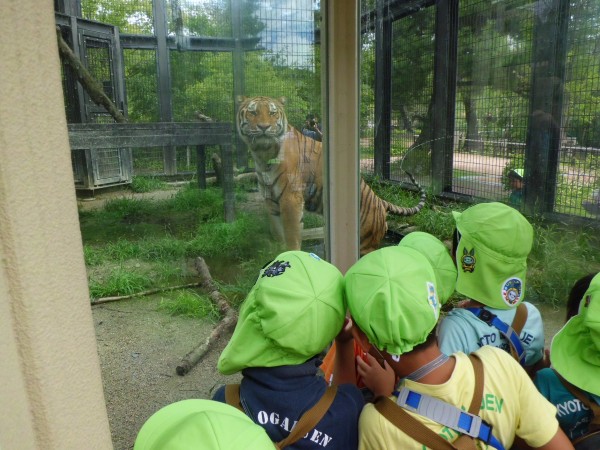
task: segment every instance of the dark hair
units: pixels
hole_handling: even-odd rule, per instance
[[[452,256],[455,261],[456,259],[456,254],[458,246],[460,239],[460,235],[457,228],[454,228],[453,235],[451,256]]]
[[[594,272],[586,275],[577,280],[573,285],[569,293],[566,310],[566,322],[572,317],[578,314],[579,308],[580,303],[585,293],[589,287],[592,280],[599,272]]]
[[[410,352],[419,351],[429,347],[435,343],[437,342],[437,324],[430,332],[427,336],[425,341],[415,346]]]
[[[523,180],[523,177],[517,173],[513,170],[512,170],[508,172],[508,178],[519,180]]]

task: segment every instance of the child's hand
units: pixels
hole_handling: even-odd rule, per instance
[[[353,336],[352,331],[353,325],[352,318],[346,317],[342,328],[338,334],[335,338],[336,344],[343,344],[348,342],[352,340]]]
[[[379,396],[390,396],[394,389],[396,381],[396,376],[394,371],[386,361],[383,362],[385,367],[381,367],[380,363],[371,355],[367,353],[366,357],[368,361],[364,361],[362,357],[358,356],[356,358],[356,366],[357,372],[361,377],[366,387],[372,391],[376,397]]]

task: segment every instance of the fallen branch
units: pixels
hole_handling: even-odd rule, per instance
[[[195,260],[195,266],[202,280],[201,284],[207,293],[212,302],[217,306],[222,316],[221,320],[204,342],[184,356],[176,369],[176,373],[181,376],[187,374],[202,358],[210,349],[214,343],[222,334],[231,330],[237,322],[238,315],[235,309],[231,307],[224,295],[220,293],[210,274],[209,268],[203,258],[199,257]]]
[[[117,301],[138,297],[150,295],[157,293],[188,288],[197,287],[202,285],[202,282],[193,283],[182,285],[172,286],[157,288],[132,294],[120,296],[105,297],[90,301],[92,306],[99,304]]]

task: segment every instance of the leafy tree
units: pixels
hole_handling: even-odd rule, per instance
[[[84,18],[113,25],[119,27],[121,33],[153,34],[152,11],[152,2],[147,0],[82,0],[82,14]]]
[[[157,89],[156,60],[154,51],[142,50],[124,50],[125,70],[125,80],[128,105],[128,120],[131,122],[155,122],[159,120]]]

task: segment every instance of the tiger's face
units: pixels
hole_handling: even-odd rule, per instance
[[[288,127],[287,117],[284,110],[285,98],[274,99],[269,97],[258,96],[256,97],[238,97],[239,107],[238,109],[237,122],[238,131],[242,139],[250,146],[257,146],[268,145],[280,142]]]

